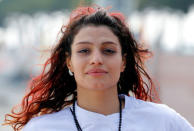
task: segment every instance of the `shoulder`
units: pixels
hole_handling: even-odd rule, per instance
[[[70,107],[67,107],[62,110],[58,112],[50,113],[52,114],[47,114],[40,116],[32,118],[24,127],[22,131],[32,131],[36,130],[37,131],[41,130],[45,129],[44,130],[48,128],[50,130],[54,129],[55,131],[57,127],[58,129],[58,130],[70,127],[73,122],[72,115],[71,117]]]
[[[144,120],[147,120],[152,122],[149,124],[154,124],[154,122],[157,126],[157,124],[162,125],[169,129],[169,130],[178,131],[194,131],[194,130],[190,123],[182,116],[173,109],[168,106],[164,104],[160,104],[146,101],[140,100],[133,97],[131,97],[125,96],[126,100],[126,105],[127,111],[132,112]],[[186,129],[188,130],[185,130]]]
[[[148,112],[155,113],[158,115],[171,115],[177,112],[174,111],[176,110],[174,110],[168,106],[164,104],[155,103],[147,101],[142,101],[144,100],[136,99],[135,97],[131,97],[127,96],[125,97],[126,99],[126,103],[127,103],[131,104],[127,107],[131,106],[131,108],[136,110],[145,112],[150,113]]]
[[[174,114],[176,116],[177,114],[173,109],[164,104],[160,104],[151,102],[145,101],[138,99],[137,99],[134,97],[125,96],[125,100],[126,106],[127,111],[133,112],[137,114],[141,114],[142,116],[151,118],[156,119],[158,118],[163,119],[161,118],[165,119],[169,117],[173,117]]]

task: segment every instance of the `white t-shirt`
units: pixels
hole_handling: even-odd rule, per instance
[[[172,109],[167,106],[163,104],[158,104],[150,102],[146,102],[133,97],[129,97],[125,95],[120,95],[125,101],[125,106],[122,112],[122,122],[121,131],[194,131],[194,128],[179,114]],[[43,115],[32,119],[27,123],[23,129],[23,131],[77,131],[77,129],[70,109],[72,106],[65,108],[61,111],[50,114]],[[76,113],[77,118],[81,127],[83,131],[118,131],[119,119],[119,113],[115,113],[107,116],[97,113],[86,110],[80,107],[76,103],[75,107]]]

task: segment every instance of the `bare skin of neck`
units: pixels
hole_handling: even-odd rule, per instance
[[[77,102],[80,107],[89,111],[90,111],[105,115],[108,115],[119,112],[119,102],[117,90],[117,87],[113,88],[111,88],[104,90],[92,90],[85,88],[80,88],[82,87],[78,88],[77,89]],[[124,104],[122,101],[122,108],[124,108]]]

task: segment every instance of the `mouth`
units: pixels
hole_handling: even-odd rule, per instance
[[[106,74],[107,73],[98,72],[95,72],[91,73],[87,73],[88,75],[93,76],[102,76]]]
[[[101,76],[107,74],[108,72],[102,69],[93,69],[89,71],[85,74],[87,74],[93,76]]]

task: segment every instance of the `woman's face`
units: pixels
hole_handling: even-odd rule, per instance
[[[121,46],[119,41],[117,37],[108,27],[104,26],[93,26],[89,25],[91,26],[86,26],[81,28],[74,38],[71,49],[72,51],[71,57],[68,57],[66,62],[68,67],[74,74],[75,79],[77,84],[77,88],[85,88],[93,90],[101,90],[114,87],[116,88],[120,75],[120,73],[124,71],[125,65],[125,60],[126,59],[122,58],[121,51]]]

